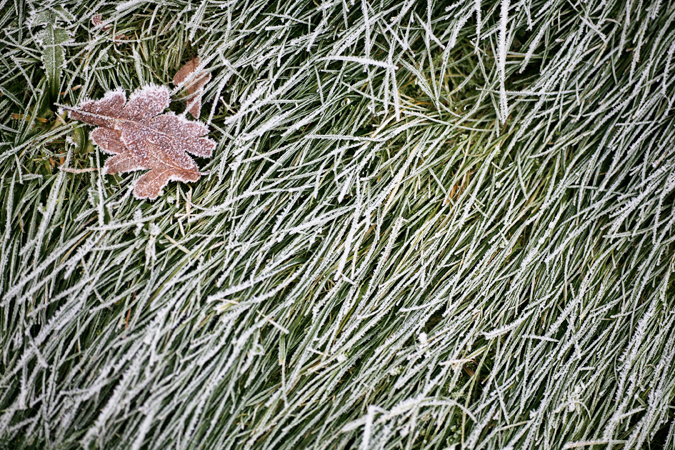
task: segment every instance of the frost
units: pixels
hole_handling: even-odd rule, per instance
[[[675,220],[674,9],[668,2],[564,1],[385,1],[249,2],[176,0],[78,6],[68,16],[54,3],[5,2],[0,100],[6,114],[0,118],[0,222],[0,320],[3,372],[0,376],[0,441],[31,436],[33,446],[49,448],[160,449],[433,449],[646,448],[662,432],[666,449],[675,443],[671,409],[675,390],[675,318],[672,295]],[[208,126],[165,112],[170,93],[165,87],[144,87],[132,95],[114,87],[168,81],[186,60],[185,78],[172,87],[187,94],[173,110],[183,114],[208,86]],[[198,180],[150,203],[134,200],[145,173],[127,175],[123,168],[154,172],[160,163]],[[53,101],[97,125],[90,138],[113,158],[68,144],[75,122],[47,112]],[[135,41],[116,48],[107,26],[123,26]],[[68,40],[49,47],[47,27],[66,32]],[[46,49],[56,50],[52,74],[41,72]],[[208,161],[192,160],[194,140],[202,140]],[[196,165],[211,164],[208,177]],[[162,191],[158,181],[147,194]]]

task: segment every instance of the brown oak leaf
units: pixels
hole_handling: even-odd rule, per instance
[[[188,111],[196,118],[200,118],[201,106],[201,100],[205,85],[210,81],[211,77],[210,73],[203,73],[193,77],[192,80],[185,84],[185,88],[188,94]],[[194,57],[179,69],[173,79],[173,84],[178,85],[186,81],[198,68],[200,61],[199,57]]]
[[[104,163],[103,174],[110,174],[149,169],[151,170],[139,178],[134,187],[134,196],[140,199],[144,198],[155,199],[170,180],[186,182],[196,182],[201,175],[195,162],[186,152],[202,157],[210,157],[216,145],[214,141],[204,136],[209,132],[208,127],[204,123],[188,120],[171,112],[160,114],[169,106],[170,94],[168,87],[149,85],[136,90],[127,101],[125,92],[120,89],[108,92],[101,100],[84,102],[76,108],[67,107],[70,117],[99,127],[91,131],[91,139],[104,151],[114,155]]]

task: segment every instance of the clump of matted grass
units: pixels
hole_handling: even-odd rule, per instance
[[[272,448],[523,448],[668,448],[674,444],[675,350],[672,273],[675,171],[672,61],[675,50],[675,6],[664,3],[586,2],[459,3],[407,2],[132,2],[116,4],[8,4],[0,16],[5,50],[0,56],[0,144],[1,304],[0,437],[12,446],[70,448]],[[134,175],[102,176],[102,156],[87,138],[89,129],[55,114],[58,104],[75,105],[120,86],[129,92],[148,83],[168,85],[179,66],[196,55],[212,74],[201,113],[218,145],[211,160],[198,161],[211,174],[192,185],[170,184],[154,203],[132,198]]]

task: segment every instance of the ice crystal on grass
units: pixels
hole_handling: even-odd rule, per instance
[[[212,160],[219,173],[196,184],[169,186],[171,197],[153,202],[137,202],[123,180],[80,170],[100,165],[85,138],[77,149],[64,142],[73,126],[62,117],[33,119],[35,106],[44,104],[47,81],[36,36],[22,29],[23,2],[4,2],[0,91],[0,440],[29,436],[39,448],[302,450],[306,449],[513,450],[601,448],[628,450],[673,448],[675,437],[675,329],[673,267],[675,259],[675,81],[675,3],[659,1],[471,0],[248,1],[134,0],[118,4],[63,1],[72,18],[58,20],[71,39],[65,42],[58,103],[83,104],[83,95],[167,81],[199,45],[200,65],[211,75],[209,126],[222,147]],[[91,135],[103,147],[125,153],[128,148],[116,119],[91,115],[101,129]],[[119,48],[89,21],[94,12],[135,36]],[[104,101],[121,111],[129,104],[116,92]],[[204,75],[193,70],[176,91]],[[43,9],[61,13],[49,0]]]
[[[103,18],[102,14],[96,14],[92,16],[91,21],[95,29],[99,29],[105,32],[109,31],[113,26],[109,24],[104,24]],[[126,38],[126,34],[117,34],[113,36],[113,41],[117,44],[121,43],[122,40]]]
[[[201,175],[195,162],[186,152],[203,157],[210,157],[215,146],[215,142],[205,136],[208,132],[208,127],[200,122],[191,122],[172,113],[161,114],[169,104],[170,98],[169,90],[165,87],[147,86],[136,90],[127,101],[123,90],[109,91],[101,100],[84,102],[76,108],[67,108],[70,117],[99,127],[91,131],[91,138],[103,151],[115,155],[106,161],[103,170],[103,174],[113,174],[132,171],[150,169],[150,171],[138,179],[134,188],[134,196],[139,199],[144,198],[155,199],[170,180],[189,182],[197,181]]]

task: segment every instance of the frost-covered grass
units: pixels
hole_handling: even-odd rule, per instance
[[[0,346],[0,440],[6,448],[107,449],[663,449],[675,447],[675,288],[670,277],[675,267],[675,67],[675,2],[610,0],[517,2],[365,0],[305,1],[46,1],[0,0]],[[210,175],[191,185],[171,183],[154,203],[134,199],[130,191],[139,173],[103,177],[98,170],[106,158],[86,139],[91,127],[54,115],[58,104],[75,105],[120,86],[128,92],[148,83],[168,85],[179,66],[196,54],[213,77],[206,90],[202,115],[218,145],[213,158],[198,163]],[[98,12],[110,29],[94,28],[90,18]]]

